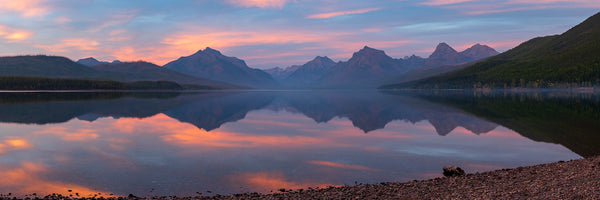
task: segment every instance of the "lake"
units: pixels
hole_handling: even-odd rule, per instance
[[[600,153],[600,95],[593,93],[559,92],[389,92],[367,91],[211,91],[174,93],[126,92],[0,92],[0,193],[21,196],[35,193],[39,196],[54,193],[84,197],[95,196],[126,196],[131,193],[140,196],[157,196],[168,195],[187,196],[259,192],[266,193],[283,188],[288,189],[405,181],[442,177],[442,166],[456,165],[471,173],[589,157]]]

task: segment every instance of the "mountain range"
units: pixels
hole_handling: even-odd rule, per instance
[[[383,51],[366,46],[354,54],[348,61],[342,62],[335,62],[327,57],[323,57],[319,56],[301,66],[292,66],[284,69],[276,68],[268,70],[273,77],[278,77],[282,86],[290,88],[375,88],[380,85],[392,81],[397,81],[402,75],[419,73],[424,77],[437,75],[441,72],[455,70],[461,68],[462,64],[493,56],[499,53],[487,45],[476,44],[462,52],[458,52],[445,43],[440,43],[432,54],[427,58],[422,58],[414,55],[400,59],[395,59],[389,56]],[[432,73],[424,73],[418,71],[428,70]],[[443,67],[443,70],[435,70],[439,67]]]
[[[184,85],[190,85],[190,88],[218,88],[222,89],[243,88],[239,86],[195,77],[166,69],[150,63],[144,62],[114,62],[112,63],[98,62],[99,64],[88,66],[75,62],[65,57],[40,55],[36,56],[24,56],[0,57],[0,77],[29,77],[59,79],[76,79],[99,80],[107,80],[125,82],[154,81],[169,81]],[[83,60],[83,62],[96,60],[92,58]]]
[[[402,58],[392,58],[383,51],[366,46],[353,54],[349,60],[336,62],[325,56],[318,56],[302,65],[264,70],[250,68],[243,60],[223,55],[220,51],[208,47],[193,54],[170,62],[161,67],[148,62],[103,62],[90,57],[74,62],[66,58],[57,56],[22,56],[0,57],[0,77],[33,77],[128,81],[170,81],[182,84],[202,85],[214,88],[265,88],[269,89],[284,88],[298,89],[333,88],[376,88],[384,84],[383,89],[396,88],[479,88],[550,87],[591,86],[600,85],[600,58],[597,54],[600,50],[600,12],[562,34],[531,39],[508,51],[501,54],[486,45],[476,44],[460,53],[446,43],[439,43],[433,53],[426,58],[413,55]]]
[[[497,52],[489,47],[477,44],[462,52],[458,52],[445,43],[441,43],[428,59],[414,56],[397,59],[390,57],[383,51],[366,46],[357,52],[347,61],[336,62],[325,56],[318,56],[305,64],[292,66],[284,69],[278,68],[267,70],[270,74],[262,70],[248,67],[244,61],[235,57],[224,56],[220,51],[208,47],[191,55],[182,57],[168,63],[162,67],[151,63],[142,61],[134,62],[123,62],[116,60],[112,62],[99,61],[92,57],[84,58],[74,62],[66,58],[57,56],[30,56],[0,57],[0,76],[10,77],[69,78],[78,79],[109,80],[125,82],[144,81],[168,81],[191,86],[187,88],[219,88],[223,89],[246,88],[265,88],[269,89],[282,88],[304,89],[315,88],[374,88],[391,80],[396,80],[404,74],[413,74],[417,71],[443,66],[448,70],[456,69],[463,63],[497,54]],[[431,70],[434,74],[441,70]]]
[[[260,88],[270,88],[277,87],[277,82],[267,73],[259,69],[255,69],[248,67],[244,61],[238,58],[225,56],[218,51],[208,47],[204,50],[200,50],[189,56],[182,57],[163,66],[165,68],[201,78],[230,83],[238,85]]]
[[[92,57],[87,57],[89,58],[85,58],[77,60],[76,62],[83,65],[88,66],[93,66],[103,64],[110,64],[110,62],[103,61],[99,61],[96,59]],[[122,61],[116,60],[115,60],[111,63],[119,63]]]
[[[305,87],[312,84],[320,79],[323,75],[331,70],[336,64],[334,61],[327,57],[317,56],[312,60],[300,66],[294,71],[290,73],[291,74],[281,81],[282,85],[294,88],[300,88]]]
[[[510,88],[520,87],[525,88],[568,87],[586,87],[600,85],[600,57],[598,53],[600,49],[600,13],[598,13],[562,34],[535,38],[531,39],[508,51],[480,62],[471,64],[460,70],[422,80],[417,80],[406,83],[394,84],[381,87],[385,89],[394,88]]]
[[[266,69],[262,70],[264,71],[272,76],[275,80],[280,81],[286,78],[296,71],[301,65],[294,65],[284,68],[278,67]]]
[[[111,76],[111,80],[125,81],[129,82],[134,81],[159,80],[166,81],[170,81],[185,85],[195,85],[208,86],[214,88],[228,89],[241,88],[240,86],[237,86],[226,83],[215,81],[189,75],[161,67],[152,63],[141,61],[135,62],[123,62],[103,64],[97,64],[90,67],[96,70],[103,72],[114,73],[115,75]]]

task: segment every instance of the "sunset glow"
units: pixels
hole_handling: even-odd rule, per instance
[[[218,125],[207,125],[216,128],[206,131],[201,123],[188,123],[185,117],[168,111],[142,117],[129,117],[107,114],[91,120],[84,117],[73,118],[63,123],[36,124],[0,123],[0,185],[1,193],[8,191],[20,196],[35,193],[41,196],[53,193],[83,197],[135,194],[141,196],[168,195],[196,195],[200,192],[209,191],[213,194],[256,192],[269,193],[292,189],[338,186],[360,183],[374,183],[440,177],[439,167],[449,161],[444,157],[452,157],[469,172],[514,167],[527,157],[535,164],[558,158],[563,159],[577,156],[561,145],[532,141],[506,128],[499,126],[476,136],[468,127],[473,123],[455,124],[455,119],[436,120],[437,124],[444,127],[456,127],[445,136],[439,135],[431,120],[419,117],[414,121],[401,118],[387,122],[384,127],[366,133],[357,126],[360,121],[377,115],[362,115],[360,120],[353,115],[332,117],[324,122],[318,122],[301,112],[275,111],[266,106],[243,112],[244,118],[226,121],[198,118],[199,121],[220,121]],[[221,106],[215,106],[215,110],[206,112],[223,117],[219,112]],[[101,105],[122,104],[114,100],[107,100]],[[154,103],[158,105],[177,99],[165,99]],[[204,101],[199,97],[195,103]]]
[[[227,55],[243,59],[251,67],[257,68],[284,67],[304,63],[317,56],[328,56],[336,61],[347,60],[356,51],[366,45],[375,48],[385,50],[388,55],[398,58],[415,54],[427,58],[437,43],[446,42],[459,49],[477,43],[486,44],[501,52],[509,49],[533,37],[561,33],[596,12],[600,5],[599,1],[587,0],[566,1],[562,0],[547,0],[543,1],[517,0],[497,2],[462,0],[396,1],[395,0],[371,1],[228,0],[222,1],[146,1],[141,5],[124,1],[60,1],[30,0],[10,1],[0,2],[0,56],[43,54],[64,56],[74,60],[90,56],[106,61],[118,60],[129,61],[145,60],[161,65],[208,47],[217,49]]]

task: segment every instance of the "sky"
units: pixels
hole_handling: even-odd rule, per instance
[[[533,37],[559,34],[576,25],[599,11],[600,1],[596,0],[430,0],[417,1],[405,0],[205,0],[0,0],[0,56],[29,55],[39,54],[65,56],[75,61],[81,58],[94,57],[100,60],[147,61],[162,65],[207,47],[219,50],[224,54],[245,60],[250,67],[262,69],[302,64],[318,56],[327,56],[337,61],[346,61],[352,54],[365,46],[383,50],[392,57],[397,58],[413,55],[428,57],[439,42],[446,42],[460,52],[475,43],[486,44],[501,52],[508,50]]]

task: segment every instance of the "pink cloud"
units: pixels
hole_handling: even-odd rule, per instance
[[[362,9],[346,11],[342,11],[323,13],[310,15],[305,18],[309,19],[325,19],[339,16],[355,14],[361,14],[374,11],[380,10],[382,8],[365,8],[367,9]]]
[[[455,4],[467,2],[473,1],[471,0],[432,0],[428,1],[423,3],[421,3],[425,5],[436,6],[444,5]]]
[[[366,29],[362,29],[362,31],[370,33],[377,33],[382,32],[385,30],[381,28],[368,28]]]
[[[279,172],[259,172],[255,173],[244,173],[229,177],[233,182],[240,183],[245,186],[254,191],[265,190],[269,191],[270,190],[275,191],[282,188],[287,189],[295,189],[313,187],[322,187],[335,186],[330,184],[316,183],[305,181],[290,181],[283,173]]]
[[[0,10],[2,10],[16,12],[20,13],[22,17],[35,17],[45,15],[48,11],[50,9],[42,4],[46,2],[43,0],[18,0],[16,1],[3,1],[0,5]]]
[[[308,161],[308,163],[316,165],[324,166],[329,167],[344,169],[356,170],[369,171],[381,171],[378,169],[370,168],[365,166],[357,165],[346,164],[342,163],[338,163],[327,161],[318,161],[314,160],[316,161]]]
[[[246,7],[251,7],[270,8],[275,8],[279,9],[283,8],[286,3],[290,2],[290,0],[227,0],[226,2],[230,4],[235,6]]]
[[[96,42],[98,41],[82,38],[68,38],[67,39],[63,39],[60,43],[49,45],[34,45],[35,47],[43,49],[50,52],[66,52],[72,49],[81,50],[96,50],[98,47],[100,43]]]
[[[148,55],[157,55],[164,58],[158,59],[155,57],[149,59],[158,64],[162,64],[175,59],[183,55],[188,55],[198,50],[209,47],[221,50],[225,53],[228,48],[249,45],[280,44],[291,44],[318,43],[321,45],[328,45],[329,41],[334,41],[343,36],[348,35],[348,33],[339,32],[333,33],[308,32],[291,30],[279,31],[273,31],[262,30],[258,31],[208,31],[208,33],[197,34],[188,32],[179,33],[169,36],[162,40],[162,44],[167,46],[156,47],[156,54],[145,54]],[[259,59],[265,59],[287,57],[297,55],[301,55],[297,52],[293,53],[282,53],[275,55],[266,56],[262,55],[249,56],[252,58]],[[204,31],[195,31],[199,33]],[[148,50],[151,52],[155,50]]]

